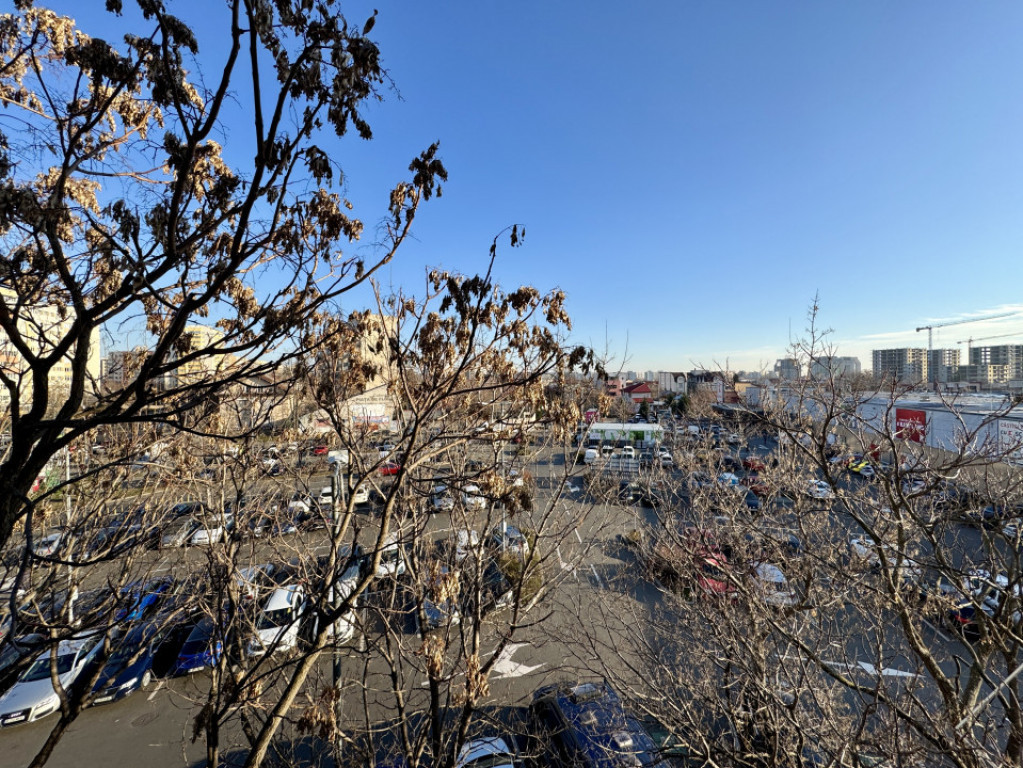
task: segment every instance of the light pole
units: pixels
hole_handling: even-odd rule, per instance
[[[337,635],[337,619],[336,614],[340,604],[340,593],[337,582],[342,564],[337,561],[339,549],[340,523],[340,509],[347,509],[347,471],[342,478],[342,468],[341,455],[332,463],[331,486],[331,529],[333,548],[335,553],[334,572],[330,574],[331,582],[329,595],[333,620],[331,628],[332,656],[332,680],[336,693],[334,704],[334,722],[337,731],[340,735],[343,704],[341,689],[342,669],[341,655]],[[340,740],[335,746],[340,759]]]

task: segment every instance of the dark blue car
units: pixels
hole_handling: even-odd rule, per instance
[[[641,722],[626,712],[618,695],[605,681],[572,686],[552,685],[537,690],[529,709],[530,726],[533,735],[549,750],[557,765],[585,768],[617,768],[622,765],[644,766],[662,764],[657,747]]]
[[[223,642],[218,636],[216,624],[212,618],[207,616],[201,619],[190,634],[179,652],[172,674],[176,675],[192,673],[216,665],[223,651]]]
[[[156,651],[170,627],[163,622],[148,622],[132,629],[120,641],[117,648],[108,659],[92,689],[94,697],[90,705],[98,705],[119,700],[133,692],[148,686],[153,676],[152,665]]]

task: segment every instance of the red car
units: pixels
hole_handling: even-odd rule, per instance
[[[768,496],[771,491],[770,486],[760,480],[757,475],[748,475],[742,483],[757,496],[761,498]]]
[[[758,472],[763,471],[766,467],[765,462],[755,457],[752,456],[742,459],[742,466],[747,470],[751,472]]]
[[[401,466],[397,462],[389,461],[381,465],[378,470],[381,475],[388,476],[397,475],[401,468]]]
[[[323,456],[328,454],[329,450],[328,446],[324,445],[318,445],[313,448],[312,453],[315,456]]]

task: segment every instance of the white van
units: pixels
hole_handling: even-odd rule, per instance
[[[598,456],[598,451],[594,448],[587,448],[584,454],[583,459],[583,463],[586,465],[591,465],[597,460]]]

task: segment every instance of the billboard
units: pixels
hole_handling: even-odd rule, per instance
[[[925,443],[927,424],[926,411],[917,409],[895,408],[896,423],[895,438],[920,443]]]
[[[1015,464],[1023,464],[1023,421],[1012,419],[998,419],[998,439],[999,453],[1003,455],[1005,461]]]

